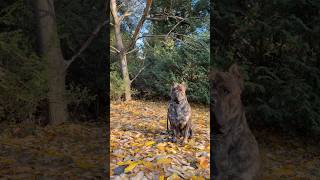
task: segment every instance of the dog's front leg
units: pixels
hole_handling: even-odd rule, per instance
[[[186,143],[188,138],[191,134],[190,133],[191,124],[190,121],[190,115],[189,115],[185,117],[184,132],[183,137],[184,135],[182,143],[184,144]]]
[[[188,124],[187,124],[184,131],[184,135],[183,139],[182,144],[185,144],[186,143],[189,136],[190,136],[189,133],[190,129],[190,125]]]
[[[173,129],[172,142],[176,143],[178,138],[178,131],[177,127],[175,127],[170,129]]]

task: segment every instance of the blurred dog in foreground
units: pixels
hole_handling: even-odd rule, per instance
[[[260,156],[257,142],[249,128],[247,122],[244,109],[241,100],[241,93],[244,88],[244,82],[238,66],[236,65],[232,65],[227,72],[221,72],[219,71],[211,72],[209,76],[210,82],[210,90],[211,99],[210,106],[212,126],[211,129],[213,136],[210,141],[213,145],[212,151],[218,175],[212,179],[223,180],[255,180],[260,178]]]

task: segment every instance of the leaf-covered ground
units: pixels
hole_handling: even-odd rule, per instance
[[[24,123],[16,125],[10,125],[2,123],[0,126],[0,179],[21,179],[25,180],[34,179],[105,179],[106,155],[105,144],[106,137],[103,137],[106,128],[97,124],[85,124],[81,123],[71,124],[66,124],[58,126],[53,126],[41,127],[28,123]]]
[[[166,131],[166,124],[167,102],[132,101],[128,103],[113,102],[111,105],[110,123],[111,127],[111,170],[112,174],[111,179],[201,179],[209,179],[209,168],[210,164],[209,159],[209,109],[201,106],[191,105],[193,109],[192,117],[194,125],[194,138],[185,146],[178,145],[168,142],[168,135],[163,133]],[[320,179],[320,146],[313,142],[305,139],[278,133],[268,128],[252,129],[258,141],[262,158],[262,169],[263,179],[270,180],[279,180],[283,179],[298,180],[316,180]]]
[[[292,180],[320,180],[320,148],[319,143],[314,139],[303,137],[298,137],[278,132],[269,128],[264,128],[254,129],[252,128],[255,135],[259,144],[260,152],[262,157],[263,175],[263,179],[270,180],[283,180],[287,179]]]
[[[166,132],[166,124],[167,104],[160,102],[133,101],[128,103],[119,103],[113,102],[111,105],[110,119],[111,133],[111,169],[112,175],[111,179],[126,179],[130,178],[137,179],[178,179],[178,177],[186,179],[209,179],[210,154],[209,139],[209,109],[204,107],[192,106],[192,116],[194,136],[187,144],[183,145],[169,142],[169,136]]]

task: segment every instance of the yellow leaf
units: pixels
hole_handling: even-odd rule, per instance
[[[165,149],[166,143],[159,143],[157,146],[158,149],[162,151],[166,150]]]
[[[194,175],[190,178],[193,180],[205,180],[205,178],[197,176],[194,176]]]
[[[144,166],[150,169],[153,168],[153,164],[152,163],[147,161],[144,161],[142,162]]]
[[[167,148],[167,151],[172,153],[175,154],[178,152],[176,151],[172,148]]]
[[[136,116],[140,115],[140,112],[133,111],[133,113],[132,111],[133,115],[137,115]]]
[[[132,171],[139,163],[140,162],[136,162],[132,163],[127,167],[125,169],[125,173]]]
[[[204,169],[208,168],[208,159],[205,157],[200,157],[199,160],[199,167],[203,168]]]
[[[180,177],[175,173],[173,174],[169,177],[168,176],[167,180],[180,180]]]
[[[168,121],[165,119],[163,119],[159,121],[160,123],[164,124]]]
[[[134,143],[130,146],[141,146],[141,144],[139,143]]]
[[[145,146],[151,146],[156,142],[153,141],[149,141],[145,143]]]
[[[164,175],[160,175],[158,179],[159,180],[165,180],[165,179]]]
[[[210,152],[210,146],[207,146],[205,149],[206,152]]]
[[[122,162],[118,162],[117,165],[121,166],[122,165],[127,165],[133,163],[135,161],[127,160],[129,161]]]
[[[160,158],[162,159],[158,159],[157,164],[170,164],[172,161],[172,159],[168,158]]]

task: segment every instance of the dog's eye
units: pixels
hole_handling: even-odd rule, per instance
[[[230,92],[228,89],[224,88],[223,89],[223,93],[224,95],[228,95]]]

